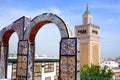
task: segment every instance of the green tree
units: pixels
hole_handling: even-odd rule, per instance
[[[110,70],[107,66],[103,66],[105,67],[101,68],[101,73],[100,71],[101,75],[99,76],[103,77],[107,77],[111,78],[114,74],[111,69]]]
[[[81,76],[85,76],[88,77],[86,76],[90,77],[94,77],[107,78],[112,78],[113,74],[114,75],[111,69],[110,69],[106,66],[105,66],[101,68],[100,66],[91,64],[90,66],[86,65],[81,65],[80,70],[80,74]],[[88,79],[83,79],[86,80]]]

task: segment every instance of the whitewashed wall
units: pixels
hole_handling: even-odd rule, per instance
[[[46,77],[51,77],[51,80],[54,80],[54,78],[56,74],[56,62],[54,62],[54,72],[49,72],[45,73],[44,71],[44,67],[42,67],[42,80],[45,80]],[[11,79],[12,71],[12,65],[8,65],[8,74],[7,72],[8,79],[12,80]],[[41,64],[44,65],[44,63]]]

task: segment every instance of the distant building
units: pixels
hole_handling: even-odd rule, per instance
[[[120,57],[117,57],[116,60],[118,62],[120,62]]]
[[[116,61],[119,65],[120,68],[120,57],[118,57],[117,56]]]
[[[59,75],[59,59],[51,57],[38,57],[35,59],[34,68],[34,80],[57,80],[57,79]],[[17,59],[13,58],[14,59],[11,58],[9,59],[8,60],[9,64],[11,63],[13,65],[9,65],[9,69],[11,68],[12,71],[10,76],[10,72],[8,73],[9,75],[9,79],[11,75],[11,80],[16,80],[16,71],[17,63]],[[7,70],[9,71],[11,70]]]
[[[8,57],[13,57],[11,58],[16,57],[17,57],[17,54],[9,54]]]
[[[91,64],[91,63],[96,65],[100,65],[100,27],[92,23],[92,16],[88,9],[88,5],[86,6],[86,10],[85,12],[82,16],[82,25],[79,25],[75,26],[75,35],[79,40],[80,38],[80,64]]]
[[[116,79],[120,79],[120,69],[119,64],[120,63],[116,62],[117,61],[110,58],[105,58],[107,59],[102,60],[101,65],[101,67],[107,66],[113,71],[114,75],[113,77]]]
[[[118,67],[114,68],[112,68],[112,70],[114,74],[113,78],[115,78],[115,80],[120,80],[120,68]]]
[[[106,59],[101,62],[101,67],[106,66],[108,66],[110,69],[119,67],[119,64],[114,60],[110,59]]]

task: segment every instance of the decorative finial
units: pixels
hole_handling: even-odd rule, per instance
[[[88,10],[88,2],[86,5],[86,9]]]

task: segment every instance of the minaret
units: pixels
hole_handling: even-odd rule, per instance
[[[84,14],[82,16],[82,25],[88,24],[89,22],[89,24],[92,23],[92,16],[89,11],[88,8],[88,3],[86,6],[86,10]]]
[[[75,26],[75,35],[79,40],[80,38],[80,63],[83,64],[89,64],[87,65],[92,64],[99,65],[100,63],[100,27],[92,23],[92,16],[88,9],[88,3],[86,6],[86,10],[84,14],[82,16],[82,25],[79,25]]]

